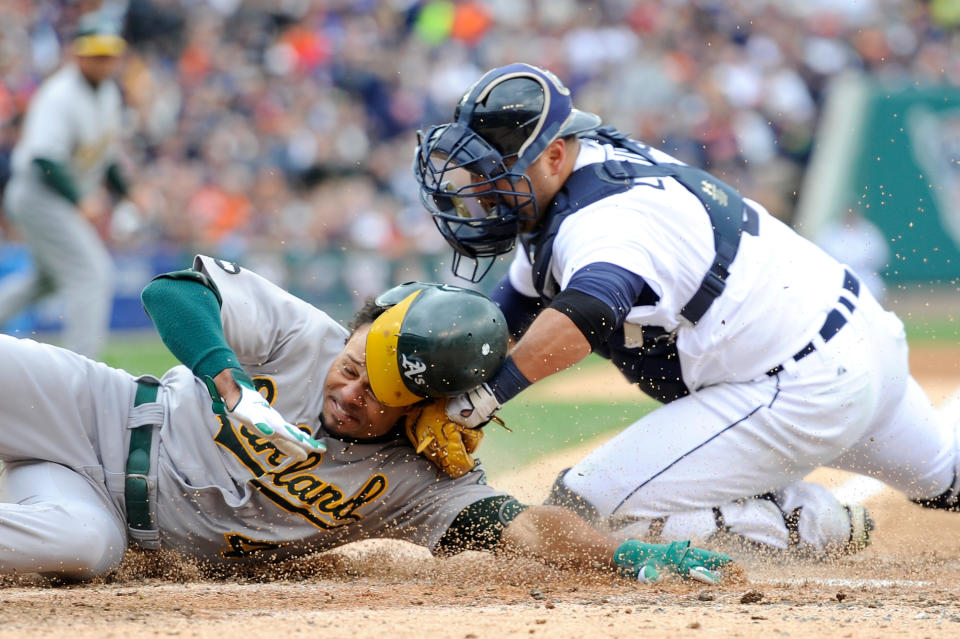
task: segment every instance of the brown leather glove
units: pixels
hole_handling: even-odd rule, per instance
[[[483,436],[482,430],[478,428],[468,428],[449,420],[446,414],[446,399],[437,399],[424,407],[416,418],[407,420],[406,429],[407,436],[418,452],[423,455],[452,478],[458,478],[473,469],[476,463],[471,455],[477,448]]]

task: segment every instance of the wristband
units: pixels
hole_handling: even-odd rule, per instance
[[[504,361],[500,368],[489,383],[491,391],[494,396],[501,405],[517,395],[526,388],[532,384],[523,374],[518,368],[510,355]]]
[[[207,388],[213,403],[213,411],[217,414],[226,415],[229,409],[227,408],[223,399],[216,387],[213,377],[205,375],[201,378]],[[252,380],[248,374],[241,369],[235,368],[230,368],[231,375],[241,389],[245,386],[251,389],[256,390]]]

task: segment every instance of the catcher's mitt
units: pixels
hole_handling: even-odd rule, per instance
[[[431,461],[450,477],[457,478],[472,470],[476,463],[471,454],[475,451],[483,436],[482,430],[478,428],[467,428],[448,419],[445,412],[446,398],[428,403],[421,411],[416,419],[408,419],[406,425],[406,434],[418,452]]]

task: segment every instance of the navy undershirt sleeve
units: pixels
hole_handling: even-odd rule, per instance
[[[574,273],[565,290],[575,290],[600,300],[611,308],[616,318],[615,328],[621,325],[632,307],[639,305],[653,305],[660,299],[641,276],[611,263],[599,262],[588,265]]]
[[[516,340],[520,339],[530,325],[542,309],[543,305],[539,297],[529,297],[516,290],[510,282],[507,275],[495,287],[490,297],[500,308],[503,313],[512,337]]]

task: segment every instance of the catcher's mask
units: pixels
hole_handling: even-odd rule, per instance
[[[423,201],[444,238],[455,250],[453,269],[455,274],[475,282],[481,280],[490,269],[495,258],[512,250],[522,221],[537,219],[538,208],[530,180],[525,172],[553,140],[597,128],[601,123],[600,117],[573,108],[569,90],[550,72],[532,65],[517,63],[490,70],[468,90],[456,107],[453,123],[438,125],[419,133],[414,169]],[[472,270],[460,268],[462,257],[473,262]]]
[[[494,302],[480,293],[452,286],[411,282],[388,290],[375,300],[378,306],[388,308],[372,323],[365,346],[366,366],[371,388],[377,399],[386,406],[408,406],[431,397],[446,397],[465,392],[487,381],[499,368],[506,355],[508,344],[508,330],[503,314]]]

